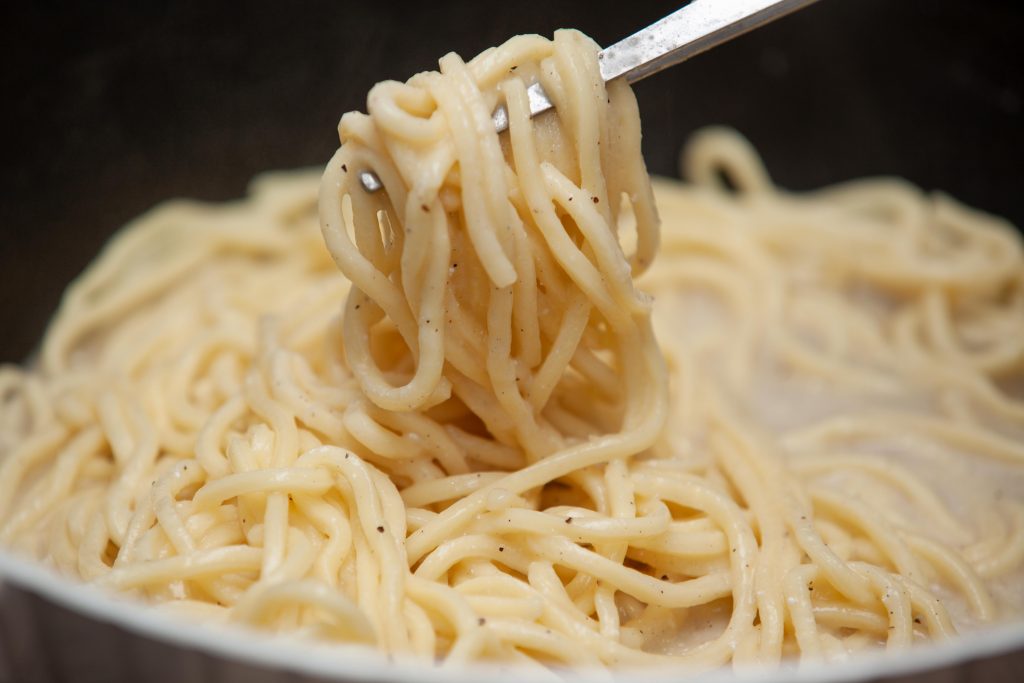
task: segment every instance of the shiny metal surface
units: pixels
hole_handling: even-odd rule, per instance
[[[696,0],[657,22],[606,48],[599,53],[601,75],[606,82],[622,76],[632,83],[686,60],[717,45],[810,4],[816,0]]]

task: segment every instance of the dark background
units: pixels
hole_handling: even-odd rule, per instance
[[[662,16],[681,3],[628,1],[524,2],[515,0],[417,4],[379,0],[343,2],[108,2],[20,3],[5,8],[0,31],[0,129],[4,132],[0,221],[0,361],[22,359],[33,349],[67,282],[87,264],[113,230],[162,199],[177,195],[218,200],[241,196],[248,179],[261,170],[323,164],[336,148],[336,122],[344,111],[364,107],[365,93],[374,82],[436,67],[437,57],[452,49],[467,58],[513,34],[576,26],[605,46]],[[780,184],[797,190],[868,174],[898,174],[1024,224],[1024,78],[1021,71],[1024,10],[1016,0],[823,0],[818,4],[637,85],[644,126],[644,152],[652,172],[674,175],[678,150],[691,130],[709,123],[733,124],[754,140]]]

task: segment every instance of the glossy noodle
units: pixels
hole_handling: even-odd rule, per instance
[[[529,667],[675,665],[694,671],[732,663],[778,663],[788,658],[837,660],[869,647],[901,648],[1021,615],[1024,528],[1024,254],[1013,226],[895,179],[864,180],[797,196],[775,188],[750,144],[729,129],[707,129],[695,135],[681,157],[688,184],[646,177],[636,102],[627,84],[601,82],[594,43],[575,31],[560,31],[552,39],[522,35],[467,62],[447,54],[437,71],[375,86],[363,113],[348,113],[338,126],[342,145],[323,173],[267,174],[254,181],[248,198],[227,205],[171,201],[127,226],[68,291],[31,367],[0,369],[0,542],[69,575],[193,619],[250,625],[450,664],[496,659]],[[541,81],[557,112],[529,119],[525,88]],[[510,130],[495,134],[489,115],[506,104]],[[367,169],[378,174],[384,189],[368,193],[357,179]]]

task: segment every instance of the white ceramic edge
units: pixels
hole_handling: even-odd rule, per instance
[[[0,550],[0,578],[75,612],[159,641],[236,661],[333,680],[412,681],[419,683],[434,683],[527,681],[533,678],[528,670],[498,665],[474,665],[456,668],[424,666],[422,661],[407,659],[390,662],[382,655],[365,647],[339,644],[320,644],[236,627],[228,628],[199,624],[148,608],[144,604],[117,597],[91,586],[72,582],[46,567]],[[897,653],[878,652],[856,656],[840,664],[812,663],[794,667],[737,670],[725,669],[701,674],[700,681],[742,681],[746,683],[780,683],[791,680],[800,683],[858,681],[916,673],[1024,648],[1024,620],[957,637],[951,641],[921,646]],[[642,678],[652,681],[680,678],[680,669],[643,669]],[[562,676],[569,681],[609,680],[608,673],[578,671]],[[617,670],[613,677],[620,680],[635,679],[639,670]]]

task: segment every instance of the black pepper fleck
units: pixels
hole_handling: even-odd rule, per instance
[[[377,527],[377,531],[380,533],[384,533],[385,530],[383,525]]]

